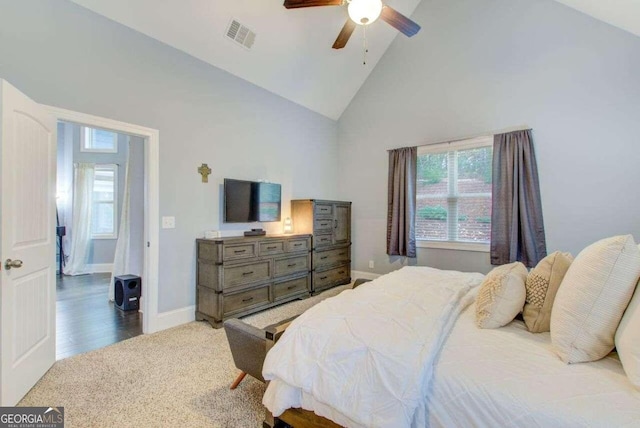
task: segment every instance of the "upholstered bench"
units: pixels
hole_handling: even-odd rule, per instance
[[[241,372],[229,388],[234,390],[247,374],[263,382],[265,381],[262,375],[262,367],[267,353],[289,325],[297,316],[294,316],[261,329],[246,323],[238,319],[229,319],[224,322],[224,327],[232,355],[236,366]]]

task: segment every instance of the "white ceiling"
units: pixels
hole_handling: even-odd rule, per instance
[[[591,16],[632,33],[636,35],[640,36],[640,0],[555,0]]]
[[[335,50],[330,48],[347,18],[346,7],[338,6],[286,10],[283,6],[283,0],[177,0],[169,1],[147,0],[71,0],[82,6],[178,49],[272,92],[330,118],[338,119],[396,36],[406,38],[385,22],[377,21],[367,28],[367,64],[363,65],[363,29],[359,26],[344,49]],[[640,0],[556,0],[561,3],[640,36]],[[255,43],[249,51],[223,36],[232,17],[257,34]],[[384,0],[387,4],[409,18],[421,0]],[[422,36],[420,32],[407,42]]]
[[[357,28],[346,47],[338,51],[331,48],[347,18],[346,6],[329,6],[287,10],[283,6],[283,0],[182,0],[178,1],[138,0],[71,0],[80,5],[187,53],[283,97],[333,119],[338,119],[394,38],[399,32],[382,21],[376,21],[367,28],[367,64],[363,66],[363,29]],[[224,37],[227,27],[233,17],[258,35],[250,51]],[[410,16],[420,0],[384,0],[387,4],[406,16]]]

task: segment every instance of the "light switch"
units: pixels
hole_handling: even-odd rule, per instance
[[[165,229],[171,229],[175,228],[175,217],[173,216],[163,216],[162,219],[162,228]]]

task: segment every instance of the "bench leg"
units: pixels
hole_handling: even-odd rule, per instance
[[[230,387],[231,390],[233,390],[237,388],[237,387],[242,381],[246,375],[246,373],[244,372],[240,372],[240,373],[236,379],[234,381]]]

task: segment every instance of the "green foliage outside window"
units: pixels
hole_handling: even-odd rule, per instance
[[[447,153],[440,153],[438,154],[433,154],[423,155],[418,157],[418,179],[424,180],[428,184],[436,184],[441,182],[447,175]]]

